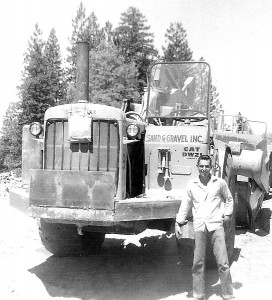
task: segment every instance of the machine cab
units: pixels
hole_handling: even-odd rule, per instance
[[[191,177],[197,176],[196,162],[200,154],[205,154],[209,153],[209,105],[210,69],[208,64],[204,62],[173,62],[165,63],[159,62],[154,64],[149,68],[148,77],[148,87],[143,100],[142,115],[146,122],[145,149],[145,162],[147,163],[146,190],[147,193],[156,193],[170,197],[178,196],[179,191],[184,188]]]
[[[181,123],[200,122],[208,119],[209,113],[209,107],[208,102],[210,70],[209,65],[204,62],[174,62],[169,63],[156,63],[151,66],[149,70],[147,95],[147,99],[144,100],[146,106],[145,109],[147,122],[157,125],[176,125],[176,121]]]

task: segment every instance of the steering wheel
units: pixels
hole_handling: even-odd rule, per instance
[[[191,122],[198,122],[203,121],[206,117],[201,111],[190,109],[179,109],[171,112],[169,116],[171,117],[175,117],[173,118],[178,121],[182,121],[188,120]],[[201,114],[201,116],[196,116],[197,114]],[[178,114],[181,112],[183,114]],[[176,116],[174,115],[177,114]],[[182,119],[183,117],[183,120]]]
[[[204,114],[201,112],[196,110],[190,109],[179,109],[172,111],[170,114],[170,116],[175,116],[175,114],[177,114],[185,112],[187,113],[181,116],[185,116],[183,117],[187,116],[185,117],[196,116],[194,115],[199,114],[203,115],[199,117],[203,117],[202,116],[204,117]],[[188,114],[188,112],[190,112],[193,114]],[[177,115],[177,117],[179,116],[181,115]]]
[[[143,121],[143,120],[140,114],[136,112],[132,111],[127,112],[125,113],[126,117],[127,118],[128,118],[138,121]]]

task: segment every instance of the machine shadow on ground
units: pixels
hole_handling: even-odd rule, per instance
[[[36,266],[28,271],[37,276],[43,283],[48,293],[52,297],[75,297],[81,299],[117,299],[121,300],[134,299],[148,299],[152,300],[166,298],[172,296],[180,297],[186,299],[191,293],[192,288],[191,267],[182,263],[178,255],[174,234],[162,232],[161,234],[153,236],[145,236],[141,238],[135,243],[130,242],[124,236],[112,235],[108,235],[103,245],[102,250],[98,254],[86,257],[72,257],[60,258],[53,256],[49,257],[46,261],[41,264]],[[206,270],[206,290],[208,298],[214,295],[220,295],[221,291],[218,277],[217,268]],[[263,234],[270,234],[270,226],[271,210],[268,208],[262,208],[259,213],[257,219],[257,226]],[[238,261],[241,249],[235,247],[233,261]],[[243,234],[250,230],[249,229],[236,228],[236,235]],[[243,286],[240,282],[234,282],[234,288],[239,289]]]
[[[192,288],[191,267],[182,264],[177,251],[174,233],[166,235],[164,231],[162,234],[153,236],[145,236],[141,238],[135,243],[126,242],[131,238],[124,239],[124,236],[113,235],[107,236],[100,253],[89,257],[72,257],[60,258],[52,256],[42,263],[27,271],[34,274],[40,279],[47,291],[50,297],[78,298],[83,300],[92,299],[102,300],[103,299],[136,299],[163,299],[169,297],[184,299],[191,293]],[[206,286],[207,300],[214,295],[220,295],[221,291],[218,276],[217,269],[208,269],[206,275]],[[264,207],[260,210],[257,219],[257,226],[259,230],[255,234],[270,234],[271,209]],[[241,248],[234,248],[234,261],[238,261],[240,257]],[[236,228],[236,235],[244,234],[251,230],[243,228]],[[234,289],[238,290],[242,287],[242,283],[238,282],[234,282]]]
[[[49,257],[45,262],[29,270],[41,280],[47,290],[48,294],[53,297],[74,297],[84,299],[159,299],[186,292],[191,291],[191,272],[190,267],[180,266],[174,238],[164,234],[160,236],[146,237],[140,240],[140,245],[129,244],[124,247],[124,239],[112,238],[106,238],[100,254],[87,257],[72,257],[60,258],[53,256]]]
[[[100,253],[89,257],[72,257],[60,258],[53,256],[49,257],[46,261],[41,264],[36,266],[28,271],[37,276],[43,283],[48,293],[52,297],[75,297],[81,299],[136,299],[161,299],[173,296],[181,297],[185,299],[191,294],[192,286],[191,267],[182,264],[178,256],[174,234],[170,235],[163,234],[160,236],[154,236],[141,238],[137,245],[131,243],[124,245],[124,239],[118,238],[106,238],[105,242]],[[206,273],[206,289],[208,297],[214,294],[220,295],[220,285],[218,282],[218,276],[217,269],[209,269]]]
[[[270,221],[272,213],[270,209],[268,208],[261,208],[256,219],[256,225],[254,229],[254,232],[256,235],[263,236],[270,234]],[[237,227],[236,230],[236,235],[245,234],[248,232],[253,231],[248,228]],[[240,248],[234,248],[233,261],[237,262],[239,259],[240,254],[241,250]]]

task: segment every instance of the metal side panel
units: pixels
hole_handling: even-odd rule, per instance
[[[47,219],[47,222],[60,223],[76,224],[80,224],[84,226],[90,225],[101,226],[111,226],[113,223],[113,216],[114,212],[112,210],[98,209],[67,208],[51,207],[44,207],[30,206],[29,211],[30,215],[35,218],[40,218]]]
[[[29,202],[30,206],[37,206],[60,207],[73,208],[96,209],[102,209],[113,210],[114,206],[115,180],[115,176],[114,172],[101,172],[79,171],[49,170],[31,170],[30,185],[30,191]]]

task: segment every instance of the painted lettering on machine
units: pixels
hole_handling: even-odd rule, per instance
[[[184,147],[183,149],[182,156],[188,158],[188,159],[197,158],[202,154],[201,152],[201,148],[199,147],[187,146],[189,147]]]
[[[146,135],[146,142],[151,142],[158,143],[156,142],[175,143],[199,143],[203,142],[203,138],[202,135],[183,135],[173,134],[163,135],[150,134]]]

